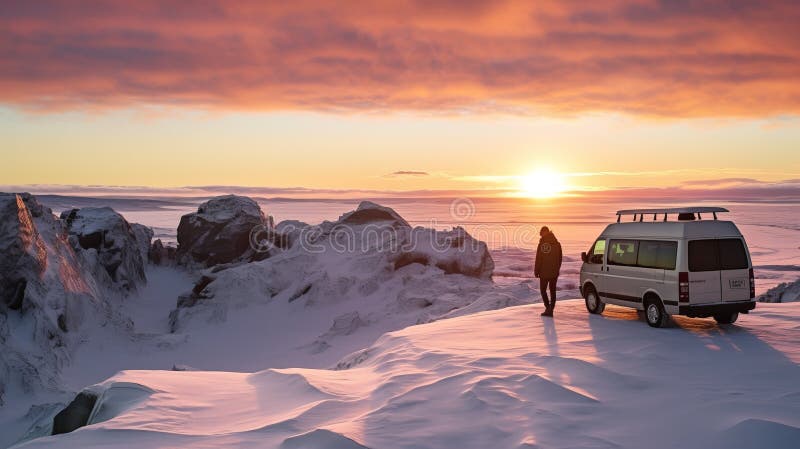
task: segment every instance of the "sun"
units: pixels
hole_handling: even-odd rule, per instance
[[[565,176],[557,171],[547,168],[541,168],[527,175],[522,176],[520,180],[520,191],[525,196],[535,198],[552,198],[558,196],[567,190],[568,186],[566,182]]]

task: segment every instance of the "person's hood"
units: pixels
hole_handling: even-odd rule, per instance
[[[558,241],[555,236],[553,232],[549,232],[541,236],[540,242],[545,243],[558,243]]]

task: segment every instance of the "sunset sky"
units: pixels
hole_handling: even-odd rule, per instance
[[[269,196],[328,196],[368,194],[525,195],[539,189],[530,179],[557,173],[565,194],[593,194],[610,190],[720,191],[720,196],[800,199],[800,5],[798,1],[690,0],[495,2],[448,1],[348,2],[206,1],[199,2],[143,1],[132,2],[4,1],[0,9],[0,181],[2,189],[101,193],[154,192],[215,191],[238,185]]]

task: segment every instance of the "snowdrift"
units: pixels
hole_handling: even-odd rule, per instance
[[[71,433],[29,441],[20,448],[58,447],[241,447],[327,449],[368,448],[646,448],[788,448],[800,439],[800,349],[796,344],[800,310],[789,305],[763,304],[737,325],[720,329],[713,321],[676,318],[676,328],[654,330],[643,324],[633,310],[609,306],[603,316],[589,316],[579,300],[559,303],[555,320],[539,317],[540,306],[520,306],[418,325],[384,335],[374,345],[343,358],[332,370],[274,369],[252,373],[169,371],[125,371],[92,388],[103,396],[103,413],[95,410],[88,426]]]
[[[775,287],[769,290],[758,298],[758,302],[773,303],[777,303],[800,302],[800,280],[788,283],[782,283]]]

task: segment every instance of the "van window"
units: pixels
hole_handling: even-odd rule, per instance
[[[689,242],[689,271],[694,272],[719,271],[720,267],[719,260],[719,252],[717,240],[712,239],[706,240],[694,240]]]
[[[594,264],[602,264],[605,253],[606,241],[603,239],[596,241],[592,249],[589,254],[589,258],[588,262]]]
[[[743,242],[739,239],[721,239],[718,241],[719,247],[719,257],[721,270],[728,270],[747,269],[749,266],[747,255]]]
[[[667,241],[640,241],[638,254],[637,265],[641,267],[670,270],[674,270],[676,266],[677,250],[677,242]]]
[[[605,249],[606,241],[601,239],[596,242],[591,253],[592,255],[605,254]]]
[[[612,265],[635,266],[637,262],[637,257],[638,241],[630,240],[610,240],[610,248],[608,256],[608,263]]]
[[[743,269],[749,268],[747,253],[741,239],[709,239],[705,240],[695,240],[689,242],[689,270],[693,272],[713,271]]]

